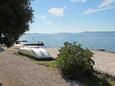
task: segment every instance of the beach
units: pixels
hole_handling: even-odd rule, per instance
[[[7,49],[9,50],[1,51],[0,54],[0,84],[3,84],[1,85],[0,86],[71,86],[72,81],[65,80],[61,75],[59,71],[56,69],[49,68],[45,66],[34,63],[28,58],[24,59],[26,58],[21,58],[13,54],[15,52],[17,52],[17,49]],[[77,85],[80,83],[76,83],[78,84],[75,86],[80,86],[82,85]]]
[[[57,69],[48,68],[48,67],[41,65],[33,63],[28,59],[22,58],[20,58],[13,54],[15,52],[17,52],[17,50],[13,49],[7,49],[9,50],[1,51],[0,54],[0,83],[4,85],[2,86],[71,86],[71,83],[73,82],[64,79],[61,75]],[[115,76],[115,54],[113,53],[104,52],[100,51],[93,51],[94,53],[94,57],[91,59],[94,59],[95,63],[94,69],[101,71],[105,73],[107,73],[113,76]],[[46,48],[46,49],[52,56],[56,58],[58,53],[59,53],[57,48]],[[76,83],[76,85],[74,86],[81,86],[80,83]]]

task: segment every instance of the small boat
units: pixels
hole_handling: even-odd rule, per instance
[[[28,46],[44,46],[44,43],[41,41],[36,42],[38,43],[26,43],[23,45]]]
[[[14,48],[18,48],[19,50],[19,48],[24,46],[31,47],[35,47],[44,46],[44,43],[42,41],[38,41],[38,43],[27,43],[27,41],[25,40],[21,40],[23,41],[16,41],[15,45],[14,43]]]
[[[18,52],[24,55],[30,56],[35,58],[38,59],[53,59],[51,56],[46,50],[42,48],[38,48],[26,47],[20,47]]]

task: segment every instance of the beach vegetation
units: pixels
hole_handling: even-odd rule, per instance
[[[81,45],[76,42],[72,43],[66,42],[64,43],[64,47],[62,47],[59,51],[60,53],[58,55],[57,63],[59,67],[64,74],[69,76],[70,78],[75,79],[83,80],[85,78],[83,77],[88,77],[92,74],[94,70],[93,68],[94,62],[91,58],[93,55],[93,54],[89,49],[85,49],[81,47]]]
[[[108,78],[105,78],[107,77],[102,74],[104,73],[99,73],[98,71],[94,70],[93,65],[94,67],[95,62],[92,60],[93,54],[94,56],[93,52],[86,48],[82,48],[82,46],[76,42],[71,43],[67,42],[65,42],[64,45],[59,51],[57,62],[57,67],[61,70],[61,74],[65,77],[65,75],[67,80],[67,77],[70,79],[76,80],[81,82],[84,83],[84,86],[114,86],[112,85],[114,82],[114,80],[112,80],[108,81]]]

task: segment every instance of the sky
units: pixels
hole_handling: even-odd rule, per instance
[[[63,32],[72,33],[76,33],[88,31],[115,31],[115,0],[36,0],[32,1],[31,5],[34,11],[33,13],[34,15],[33,23],[31,24],[30,25],[30,30],[26,33],[58,33]]]

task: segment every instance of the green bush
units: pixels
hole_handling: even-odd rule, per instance
[[[72,43],[66,42],[64,43],[64,47],[63,47],[59,50],[60,54],[59,52],[57,62],[59,68],[60,68],[63,74],[69,76],[69,78],[75,79],[82,80],[86,77],[88,77],[92,74],[94,70],[93,68],[94,62],[91,58],[93,55],[93,53],[88,49],[83,49],[80,44],[79,44],[76,42]]]

